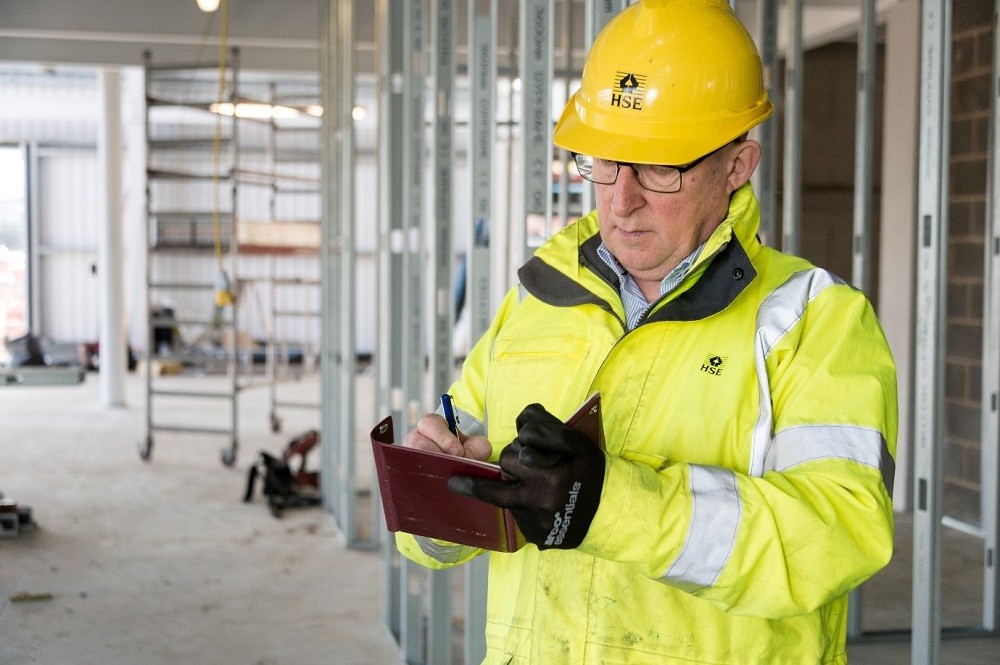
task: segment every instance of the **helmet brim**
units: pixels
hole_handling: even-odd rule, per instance
[[[623,125],[620,117],[606,114],[595,108],[589,108],[579,99],[577,91],[570,99],[556,125],[553,135],[554,144],[569,151],[621,162],[678,165],[688,164],[739,137],[773,114],[773,105],[765,96],[754,106],[738,113],[727,113],[724,118],[698,118],[683,122],[665,123],[661,120],[647,122],[637,119],[629,125],[629,133],[618,131]],[[712,132],[703,131],[706,126],[712,126]]]

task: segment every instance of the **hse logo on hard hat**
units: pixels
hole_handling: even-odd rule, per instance
[[[611,105],[625,109],[642,110],[643,97],[646,83],[646,76],[628,72],[616,71],[615,80],[612,87]]]

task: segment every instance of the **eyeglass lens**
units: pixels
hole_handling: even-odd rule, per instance
[[[578,154],[575,156],[579,173],[583,178],[599,184],[612,184],[616,181],[621,168],[631,168],[640,186],[648,190],[666,193],[672,193],[680,190],[681,170],[671,166],[659,165],[622,163]]]

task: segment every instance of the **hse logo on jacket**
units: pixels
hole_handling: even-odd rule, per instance
[[[702,362],[701,371],[714,375],[721,375],[725,363],[725,359],[717,355],[711,355]]]
[[[468,356],[461,379],[449,390],[492,441],[495,456],[515,437],[515,416],[534,401],[563,419],[592,392],[601,390],[607,454],[602,499],[587,535],[577,550],[540,550],[530,545],[513,554],[490,553],[487,635],[488,663],[840,663],[846,661],[846,593],[887,563],[892,549],[891,489],[896,430],[895,368],[878,323],[865,296],[825,271],[761,245],[756,238],[760,211],[748,184],[733,194],[728,217],[711,237],[684,282],[653,307],[637,327],[627,333],[615,274],[595,254],[600,241],[594,212],[552,237],[519,272],[521,284],[509,292],[491,327]],[[405,556],[434,569],[459,564],[481,551],[399,533],[396,543]]]

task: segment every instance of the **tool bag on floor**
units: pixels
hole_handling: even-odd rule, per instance
[[[12,339],[5,339],[5,345],[10,355],[10,365],[14,367],[35,366],[44,366],[48,365],[44,350],[40,339],[30,332],[20,337]]]
[[[263,478],[263,493],[274,516],[280,518],[284,508],[314,506],[320,503],[318,472],[306,470],[306,458],[309,451],[318,444],[319,434],[314,429],[291,440],[280,459],[264,451],[260,451],[260,460],[249,469],[244,502],[250,502],[253,497],[254,488],[258,477]],[[291,467],[299,457],[296,471]]]

